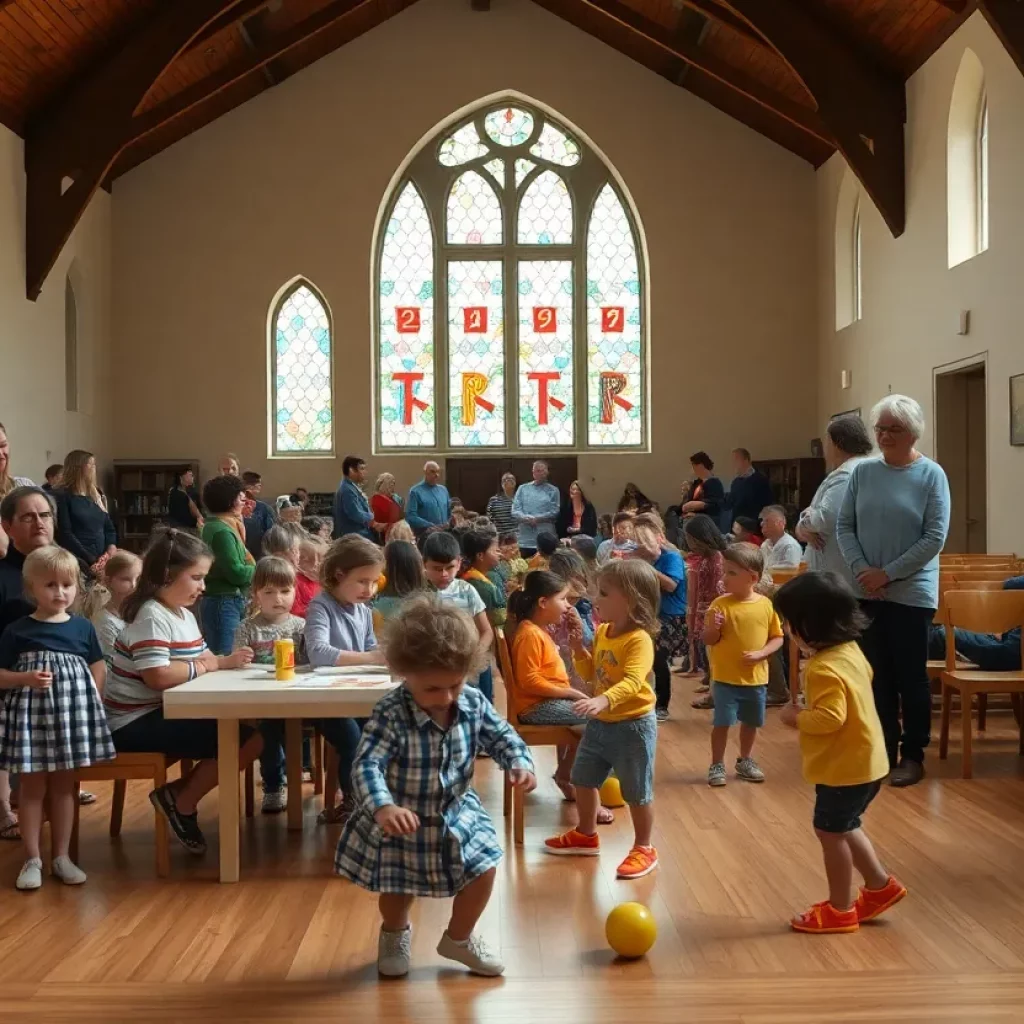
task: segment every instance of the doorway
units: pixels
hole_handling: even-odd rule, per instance
[[[985,553],[987,549],[987,412],[985,363],[976,363],[945,372],[935,371],[936,416],[936,458],[947,474],[951,499],[950,527],[945,551],[952,553]]]

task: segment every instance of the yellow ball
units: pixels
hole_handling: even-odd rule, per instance
[[[602,805],[609,808],[617,808],[624,806],[624,801],[622,796],[620,782],[614,775],[608,777],[600,789],[600,800]]]
[[[609,946],[621,957],[633,959],[644,956],[652,947],[657,937],[657,929],[653,914],[645,905],[634,902],[626,902],[613,909],[607,918],[605,932]]]

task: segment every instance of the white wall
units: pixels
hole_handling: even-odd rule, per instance
[[[627,477],[658,498],[675,497],[691,451],[704,447],[726,465],[729,448],[744,444],[764,458],[807,454],[815,431],[814,172],[808,164],[526,0],[495,0],[489,13],[473,13],[466,2],[425,0],[142,165],[114,183],[116,456],[123,457],[199,457],[208,472],[223,449],[238,451],[245,466],[263,471],[274,494],[301,482],[317,490],[336,487],[341,454],[371,452],[370,256],[374,222],[391,178],[409,151],[450,113],[486,95],[511,88],[547,104],[590,136],[619,170],[636,203],[647,234],[651,281],[652,455],[581,456],[580,473],[601,505],[609,505]],[[281,284],[301,273],[320,287],[333,309],[337,370],[344,385],[337,404],[337,460],[267,460],[266,355],[267,307]],[[424,457],[378,456],[371,470],[390,469],[406,487],[417,479]]]
[[[921,402],[930,421],[921,449],[933,454],[933,368],[983,354],[988,367],[988,550],[1024,552],[1024,448],[1009,446],[1008,377],[1024,371],[1024,115],[1024,78],[980,14],[976,14],[908,81],[906,140],[907,168],[907,229],[894,241],[868,197],[861,199],[863,242],[863,319],[837,333],[834,300],[834,231],[836,203],[846,164],[837,154],[817,174],[819,322],[819,423],[835,412],[861,406],[865,414],[887,390],[909,394]],[[952,268],[947,267],[946,134],[953,84],[965,46],[976,52],[984,68],[990,115],[990,249]],[[958,337],[959,313],[970,309],[970,334]],[[852,387],[842,390],[839,378],[843,369],[852,370]]]
[[[41,481],[50,462],[62,462],[67,451],[78,447],[94,451],[102,465],[110,460],[111,393],[109,387],[110,325],[110,196],[101,191],[92,201],[46,281],[40,298],[34,304],[25,298],[25,177],[22,139],[0,125],[0,421],[6,426],[11,446],[11,473]],[[70,272],[78,307],[79,412],[65,412],[65,281]]]

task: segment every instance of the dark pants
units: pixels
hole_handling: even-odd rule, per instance
[[[215,655],[224,656],[232,654],[234,635],[245,614],[245,599],[238,595],[207,595],[202,598],[201,614],[204,637],[208,646]]]
[[[930,738],[931,714],[931,693],[927,670],[930,629],[935,610],[884,601],[868,600],[860,604],[870,623],[860,640],[860,645],[873,670],[873,689],[876,706],[883,729],[890,765],[895,766],[901,757],[922,763]]]
[[[654,667],[656,702],[658,708],[667,710],[671,699],[672,683],[670,663],[681,648],[685,648],[688,642],[687,622],[685,614],[676,616],[661,616],[660,621],[661,628],[655,648]]]
[[[954,630],[956,651],[984,671],[1020,671],[1021,665],[1020,630],[1016,627],[999,637],[958,628]],[[944,660],[946,655],[945,629],[940,626],[932,626],[928,655],[934,660]]]
[[[366,719],[333,718],[314,721],[324,738],[336,751],[338,758],[338,773],[339,785],[345,795],[351,792],[350,779],[356,751]],[[285,764],[283,754],[285,727],[284,720],[265,720],[260,723],[260,730],[264,739],[264,753],[260,759],[264,791],[277,792],[285,785]]]

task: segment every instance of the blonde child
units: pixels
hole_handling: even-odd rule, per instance
[[[320,539],[307,534],[299,541],[299,556],[296,574],[295,598],[292,608],[292,614],[304,618],[310,602],[321,590],[319,579],[320,569],[327,547]]]
[[[138,585],[121,606],[126,625],[115,645],[113,668],[104,692],[104,704],[115,747],[119,753],[156,752],[197,762],[189,774],[150,792],[150,802],[166,817],[175,836],[190,853],[201,856],[207,846],[197,818],[198,802],[217,785],[218,730],[215,720],[166,719],[163,710],[163,692],[213,671],[243,667],[252,661],[252,650],[244,649],[219,657],[206,646],[191,608],[204,592],[205,581],[214,558],[204,543],[187,531],[170,529],[157,536],[145,554]],[[261,748],[261,738],[249,726],[240,726],[239,762],[244,768],[255,759]]]
[[[34,890],[42,887],[42,862],[40,843],[44,801],[49,802],[53,857],[50,871],[66,885],[80,885],[87,877],[69,858],[76,792],[75,769],[113,759],[115,753],[101,700],[106,668],[95,629],[87,619],[67,613],[75,599],[80,581],[79,563],[73,554],[54,545],[35,549],[24,559],[23,574],[26,591],[36,606],[34,612],[6,627],[0,639],[0,768],[19,774],[20,794],[20,829],[26,857],[15,886],[20,890]]]
[[[573,635],[576,668],[583,678],[594,682],[594,696],[575,702],[574,713],[589,719],[571,773],[579,810],[579,826],[545,842],[546,852],[557,855],[599,855],[600,844],[596,831],[600,788],[614,770],[631,814],[635,833],[634,845],[617,870],[617,878],[634,879],[648,874],[658,866],[657,852],[651,844],[657,723],[654,713],[655,695],[649,681],[654,661],[654,637],[658,632],[659,583],[652,566],[637,560],[613,560],[599,572],[597,605],[602,621],[596,632],[592,652],[584,648],[581,631]]]
[[[804,681],[807,705],[805,710],[789,704],[781,713],[783,723],[799,730],[804,778],[816,788],[813,824],[822,849],[830,896],[791,921],[794,930],[819,934],[856,931],[861,923],[873,919],[903,899],[908,890],[884,868],[861,826],[861,816],[877,794],[890,765],[872,690],[872,671],[857,642],[867,622],[850,587],[834,573],[810,572],[785,584],[776,595],[776,606],[786,621],[792,639],[808,657]],[[854,867],[862,874],[865,883],[854,900],[852,892]]]
[[[387,543],[401,541],[416,544],[415,534],[407,521],[403,519],[393,523],[388,533]]]
[[[725,754],[730,727],[740,722],[740,755],[736,763],[736,776],[750,782],[763,782],[765,777],[752,755],[758,729],[764,725],[769,672],[768,660],[783,644],[783,634],[780,622],[771,600],[754,591],[763,571],[763,554],[752,544],[741,543],[729,546],[724,553],[724,583],[726,594],[712,601],[705,620],[703,639],[708,651],[714,711],[712,735],[712,761],[708,774],[709,787],[726,786]]]
[[[378,949],[378,972],[387,977],[405,976],[409,972],[411,948],[410,910],[415,897],[454,898],[451,918],[436,950],[441,956],[465,965],[474,975],[497,976],[505,970],[499,955],[473,932],[489,900],[502,850],[493,826],[472,785],[476,755],[489,755],[510,774],[512,783],[528,793],[537,785],[529,749],[477,689],[463,685],[483,665],[475,623],[460,608],[434,594],[408,600],[389,624],[385,636],[388,664],[404,683],[377,703],[359,744],[352,781],[359,808],[346,825],[339,840],[335,862],[336,873],[377,894],[382,921]]]
[[[83,610],[95,627],[102,651],[108,667],[112,667],[116,639],[126,625],[121,613],[124,602],[136,588],[142,567],[142,560],[133,552],[118,550],[105,564],[102,572],[101,583],[94,586],[90,592]]]
[[[351,534],[335,542],[328,551],[321,568],[322,591],[309,604],[306,617],[305,646],[310,664],[315,667],[383,665],[384,661],[374,634],[370,604],[383,563],[383,554],[378,546],[366,538]],[[324,737],[336,750],[339,762],[338,777],[344,800],[339,804],[333,804],[337,794],[326,794],[326,807],[317,820],[324,825],[342,823],[353,810],[350,781],[353,761],[364,719],[332,718],[319,720],[318,724]]]

